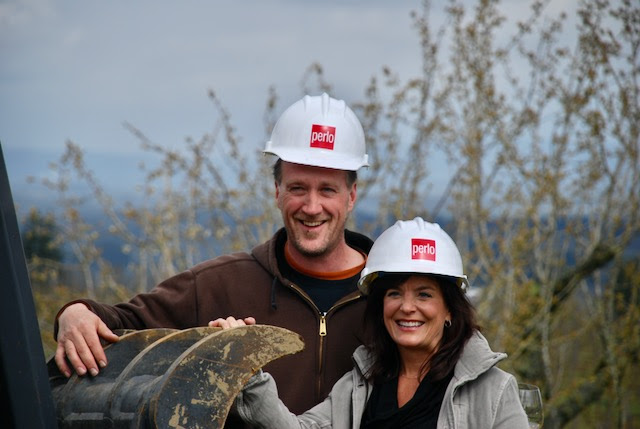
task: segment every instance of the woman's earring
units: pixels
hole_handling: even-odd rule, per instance
[[[452,324],[450,320],[445,320],[444,324],[445,328],[447,328],[451,327],[451,323]]]

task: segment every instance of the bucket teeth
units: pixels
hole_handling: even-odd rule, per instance
[[[52,360],[48,364],[51,386],[58,419],[59,427],[116,427],[131,428],[154,427],[205,427],[222,428],[234,399],[248,380],[257,370],[275,359],[301,351],[305,347],[300,336],[286,329],[268,325],[255,325],[226,329],[202,327],[183,330],[151,329],[124,333],[117,342],[104,348],[109,364],[95,377],[74,375],[67,380],[60,376]]]

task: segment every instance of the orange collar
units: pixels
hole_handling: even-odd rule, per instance
[[[340,280],[352,277],[356,275],[364,268],[367,256],[362,251],[357,251],[362,254],[364,261],[360,264],[354,267],[345,270],[333,272],[329,272],[313,271],[306,268],[295,262],[288,251],[288,246],[285,245],[285,258],[288,264],[295,270],[307,276],[325,280]]]

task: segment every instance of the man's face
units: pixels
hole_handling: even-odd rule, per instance
[[[356,198],[356,184],[347,187],[347,171],[282,162],[282,183],[276,183],[276,198],[278,206],[281,212],[291,246],[290,251],[299,253],[303,257],[325,256],[339,245],[344,242],[344,232],[345,224],[349,214],[353,208]]]

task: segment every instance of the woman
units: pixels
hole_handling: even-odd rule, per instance
[[[468,285],[459,252],[454,242],[438,225],[416,218],[410,221],[399,221],[380,236],[373,245],[359,283],[361,291],[368,295],[365,321],[369,335],[367,346],[361,346],[354,353],[354,369],[337,382],[325,401],[299,416],[292,415],[277,397],[277,389],[270,375],[260,372],[251,379],[236,400],[236,410],[246,422],[265,428],[483,428],[528,428],[527,418],[519,402],[517,383],[513,376],[495,367],[507,355],[493,352],[479,331],[474,310],[464,293]]]

